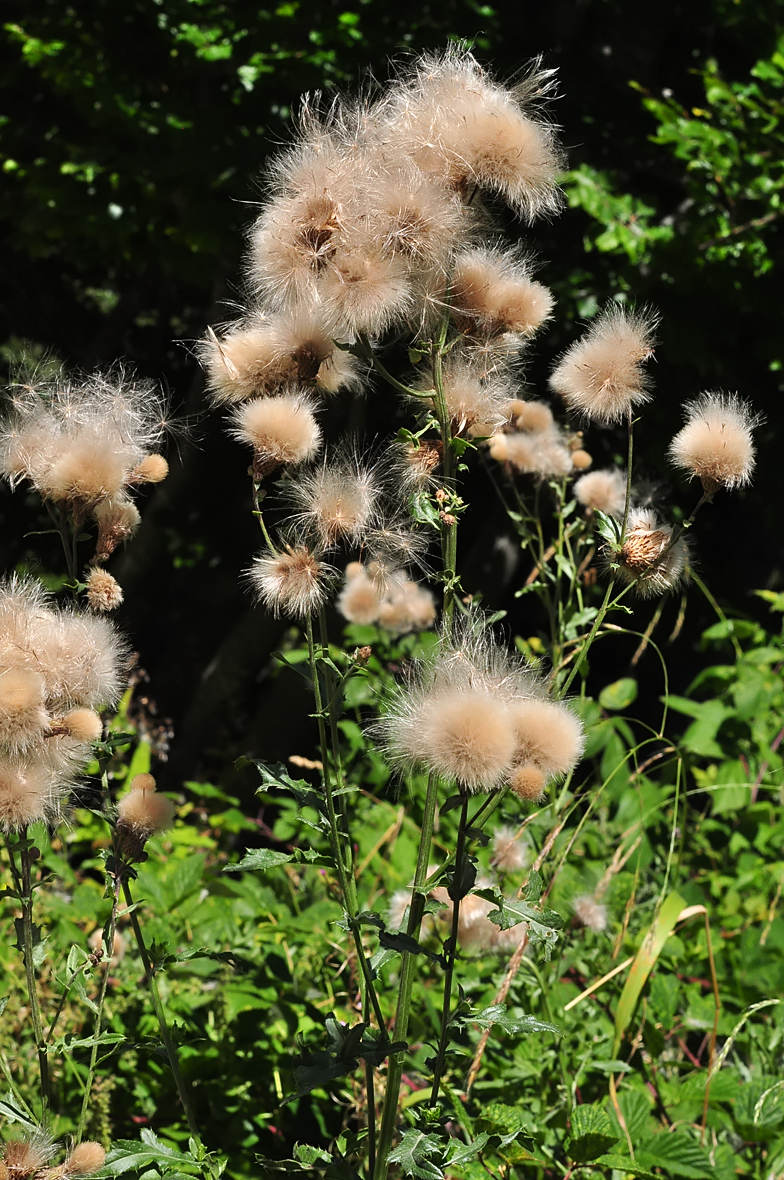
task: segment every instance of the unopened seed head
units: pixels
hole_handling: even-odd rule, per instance
[[[564,704],[543,699],[529,698],[516,702],[512,709],[518,746],[517,757],[522,765],[534,764],[547,778],[564,775],[573,769],[581,757],[585,742],[582,724],[579,718]]]
[[[103,732],[103,724],[99,715],[92,710],[81,708],[73,710],[57,720],[55,728],[65,730],[69,736],[80,742],[87,743],[92,743],[100,740]]]
[[[593,461],[592,456],[588,452],[581,448],[577,448],[571,452],[572,456],[572,465],[575,470],[587,470],[591,466]]]
[[[131,472],[130,482],[141,483],[158,483],[163,481],[169,473],[169,466],[167,461],[161,454],[148,454]]]
[[[136,837],[146,839],[171,827],[175,813],[175,806],[168,798],[156,792],[154,778],[150,775],[138,775],[132,780],[131,789],[118,803],[119,823],[129,829]]]
[[[105,1163],[106,1153],[104,1149],[99,1143],[92,1141],[84,1141],[75,1147],[66,1160],[64,1167],[66,1176],[87,1176],[101,1169]]]
[[[705,393],[685,407],[687,423],[670,443],[669,456],[674,465],[699,478],[706,493],[711,494],[723,486],[729,489],[749,484],[755,463],[755,450],[752,431],[762,419],[753,413],[748,403],[734,394]]]
[[[543,797],[546,780],[545,776],[539,768],[530,764],[517,767],[509,777],[509,786],[513,793],[523,800],[529,802],[537,802]]]
[[[561,395],[568,408],[588,419],[604,424],[624,420],[634,407],[650,400],[650,379],[643,368],[643,363],[652,356],[657,318],[649,313],[626,311],[614,304],[597,317],[585,335],[562,356],[550,378],[550,387]]]
[[[124,596],[120,586],[113,576],[103,569],[94,568],[88,577],[86,585],[86,594],[89,605],[94,611],[109,612],[117,608],[123,601]]]
[[[543,432],[553,427],[553,415],[551,410],[544,402],[534,400],[525,402],[519,402],[515,420],[515,426],[520,431],[526,431],[534,433]]]

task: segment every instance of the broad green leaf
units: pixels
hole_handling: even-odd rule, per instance
[[[598,699],[602,708],[609,710],[625,710],[633,703],[638,694],[638,684],[634,678],[627,677],[618,680],[608,685],[601,691]]]
[[[588,1162],[605,1153],[618,1139],[606,1110],[596,1105],[580,1105],[573,1107],[571,1115],[571,1133],[568,1145],[569,1158],[579,1163]]]

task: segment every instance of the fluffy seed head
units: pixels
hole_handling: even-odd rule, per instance
[[[668,453],[673,464],[699,478],[706,493],[713,493],[720,487],[732,488],[750,483],[755,461],[755,451],[752,432],[761,419],[753,414],[749,404],[736,395],[706,392],[685,407],[687,423],[671,442]]]
[[[511,766],[515,751],[515,734],[505,711],[487,690],[481,688],[460,690],[438,694],[423,703],[407,735],[411,757],[446,779],[458,782],[470,790],[489,790],[498,784]]]
[[[589,420],[607,424],[624,419],[633,407],[651,399],[648,391],[650,380],[642,368],[643,363],[653,355],[654,332],[658,319],[650,313],[627,312],[614,304],[598,316],[582,339],[570,347],[560,360],[550,378],[550,387],[561,396],[569,408]]]
[[[623,516],[626,494],[626,474],[618,469],[596,470],[581,477],[574,483],[574,492],[577,500],[587,508],[600,511],[619,518]]]
[[[644,597],[652,597],[662,594],[675,587],[683,578],[688,558],[688,548],[685,539],[681,538],[671,547],[672,531],[670,526],[659,520],[653,509],[632,509],[629,514],[625,541],[617,560],[619,575],[629,582],[633,582],[637,593]]]
[[[377,518],[382,490],[377,472],[369,465],[361,461],[355,453],[343,452],[333,459],[330,455],[321,466],[299,475],[286,491],[295,508],[297,523],[308,531],[315,533],[321,545],[327,549],[342,544],[359,544],[368,530],[373,526]]]
[[[271,398],[251,400],[235,408],[230,418],[230,429],[235,438],[252,446],[257,454],[258,464],[269,470],[281,464],[296,465],[314,458],[321,446],[321,432],[314,416],[311,401],[303,392],[295,392]]]
[[[518,402],[515,407],[516,411],[514,423],[518,431],[524,431],[534,433],[540,433],[552,428],[554,423],[552,411],[546,404],[540,401],[533,400],[524,402]]]
[[[131,784],[131,790],[118,802],[118,825],[130,830],[134,837],[145,841],[151,836],[169,828],[173,823],[175,811],[174,804],[167,798],[157,793],[153,776],[146,774],[135,776]]]
[[[112,440],[88,436],[75,438],[63,451],[39,480],[38,487],[44,497],[81,511],[120,494],[126,481],[127,469],[127,456],[113,445]]]
[[[443,367],[443,382],[444,398],[451,421],[453,434],[490,435],[506,421],[508,400],[510,395],[509,385],[502,378],[486,379],[478,368],[466,357],[455,351],[446,360]],[[424,374],[419,381],[420,388],[432,389],[432,379]]]
[[[533,335],[552,313],[553,297],[547,288],[529,277],[525,264],[515,257],[496,250],[484,248],[475,248],[457,257],[453,274],[452,308],[461,328],[466,331],[475,331],[489,335],[512,333],[525,337]]]
[[[5,1146],[3,1154],[3,1160],[10,1174],[19,1180],[23,1180],[45,1166],[51,1159],[54,1153],[55,1145],[51,1138],[43,1132],[39,1131],[32,1134],[29,1138],[9,1141]]]
[[[574,899],[572,906],[576,917],[582,925],[597,932],[605,932],[608,922],[608,914],[606,905],[599,903],[593,895],[585,894]]]
[[[548,778],[565,775],[575,767],[581,756],[585,743],[585,739],[581,720],[566,705],[547,700],[531,698],[517,702],[512,709],[517,741],[517,759],[524,766],[534,765]]]
[[[121,587],[111,574],[100,568],[92,569],[87,581],[86,597],[90,606],[95,611],[108,612],[114,610],[122,603],[124,597]]]
[[[39,672],[29,668],[11,666],[0,672],[0,745],[13,752],[22,752],[41,740],[48,727],[49,720],[45,707],[45,679]]]
[[[328,593],[334,571],[317,557],[305,544],[291,544],[278,553],[267,551],[257,557],[249,573],[249,578],[258,600],[277,616],[281,614],[299,618],[304,618],[320,608]]]
[[[87,1176],[101,1169],[105,1163],[106,1153],[104,1149],[99,1143],[92,1141],[84,1141],[75,1147],[65,1161],[64,1168],[65,1176]]]
[[[571,453],[556,427],[538,432],[517,432],[495,435],[490,442],[490,456],[500,462],[507,462],[516,470],[522,473],[539,475],[544,477],[561,478],[567,475],[571,470]]]
[[[319,292],[326,312],[339,338],[356,339],[359,335],[378,336],[403,318],[411,305],[412,293],[405,261],[399,256],[385,256],[369,244],[366,248],[359,247],[347,248],[335,254],[319,283]]]
[[[346,583],[336,602],[337,609],[348,622],[365,625],[374,623],[378,618],[384,595],[384,587],[382,582],[368,575],[359,563],[350,563],[346,570]]]
[[[492,859],[493,864],[503,873],[517,872],[529,866],[531,859],[531,851],[530,846],[526,840],[518,835],[514,828],[505,825],[498,828],[493,836],[492,843],[493,854]]]
[[[572,451],[572,465],[575,470],[587,470],[592,465],[593,459],[591,455],[582,448],[578,448]]]
[[[16,762],[0,757],[0,827],[5,832],[16,831],[37,821],[48,821],[56,815],[60,800],[51,778],[44,766],[31,761],[28,756],[23,762]]]
[[[198,347],[197,355],[207,374],[208,385],[214,404],[234,404],[278,391],[291,384],[314,384],[331,393],[342,387],[359,385],[357,363],[350,354],[336,350],[333,341],[333,326],[325,320],[323,314],[303,308],[266,317],[257,312],[219,338],[211,329]]]
[[[433,595],[429,590],[401,574],[390,577],[378,616],[378,623],[384,628],[396,634],[403,634],[413,630],[420,631],[425,630],[432,626],[436,618],[436,605]]]

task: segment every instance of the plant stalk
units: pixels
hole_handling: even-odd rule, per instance
[[[33,920],[32,916],[33,900],[31,872],[31,847],[23,847],[20,851],[21,872],[17,870],[12,846],[6,836],[6,843],[12,873],[22,908],[22,932],[23,956],[27,989],[30,1006],[30,1016],[35,1038],[38,1058],[41,1092],[42,1124],[46,1126],[51,1102],[51,1086],[48,1063],[47,1046],[37,993],[35,969],[33,960],[34,944]],[[20,831],[20,844],[25,845],[28,841],[28,828],[24,827]]]
[[[449,1026],[451,1014],[451,998],[454,970],[457,953],[457,947],[461,893],[465,863],[466,834],[468,811],[468,795],[463,795],[455,855],[455,865],[452,879],[456,895],[453,899],[453,910],[450,936],[447,948],[441,1026],[431,1092],[428,1105],[432,1107],[437,1103],[440,1084],[444,1069],[449,1038]]]

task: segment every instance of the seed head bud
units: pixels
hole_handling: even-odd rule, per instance
[[[58,720],[55,725],[56,731],[63,731],[69,736],[80,742],[89,743],[99,741],[103,732],[103,724],[99,715],[92,710],[83,708],[73,710]]]
[[[537,802],[542,798],[546,780],[544,774],[534,765],[523,765],[514,770],[509,779],[509,786],[513,793],[526,802]]]
[[[749,404],[736,395],[707,392],[685,406],[687,423],[670,443],[669,456],[674,465],[699,478],[706,493],[710,495],[723,486],[729,489],[749,484],[755,463],[755,452],[752,431],[761,421],[761,416],[753,414]]]
[[[117,831],[121,853],[129,860],[137,859],[148,839],[170,827],[174,821],[175,806],[167,797],[157,794],[154,776],[147,774],[139,774],[132,779],[130,791],[119,801]]]
[[[64,1166],[64,1172],[66,1176],[88,1176],[102,1168],[106,1158],[106,1153],[104,1149],[99,1143],[91,1141],[84,1141],[74,1148],[66,1160]]]
[[[593,460],[591,455],[581,447],[571,452],[573,468],[577,470],[587,470],[592,464]]]
[[[90,607],[95,611],[108,612],[117,608],[122,602],[124,597],[122,589],[113,576],[103,569],[94,568],[87,579],[86,595]]]
[[[169,465],[166,459],[161,454],[149,454],[132,470],[128,482],[135,483],[160,483],[167,477],[169,470]]]

